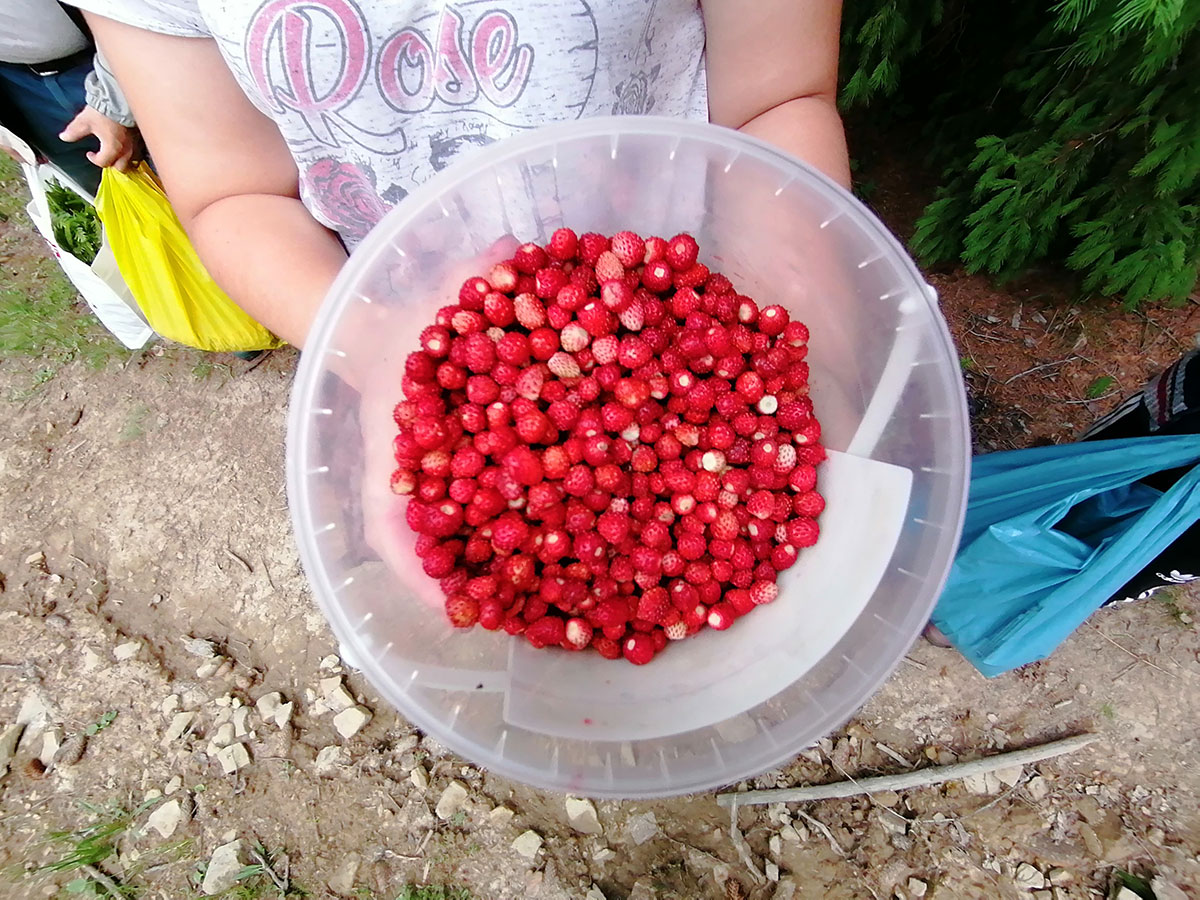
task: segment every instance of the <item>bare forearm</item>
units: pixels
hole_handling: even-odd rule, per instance
[[[186,224],[194,246],[215,280],[243,310],[283,339],[296,346],[303,347],[317,309],[347,256],[335,235],[316,222],[297,199],[272,195],[234,195],[217,201],[204,208]]]
[[[851,183],[848,153],[843,126],[833,98],[824,94],[797,98],[768,109],[743,125],[740,130],[770,143],[802,159],[848,189]]]

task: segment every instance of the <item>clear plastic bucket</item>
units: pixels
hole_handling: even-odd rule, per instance
[[[967,418],[958,360],[934,295],[895,238],[850,194],[793,158],[757,140],[717,126],[656,118],[618,117],[552,126],[487,147],[438,175],[391,211],[353,254],[320,311],[299,367],[290,413],[287,466],[293,522],[304,566],[345,657],[406,717],[464,757],[503,776],[544,788],[600,797],[646,797],[704,790],[772,768],[847,720],[889,675],[929,617],[956,549],[965,502],[970,457]],[[762,304],[779,303],[810,327],[811,394],[831,457],[819,468],[819,487],[827,500],[821,538],[781,580],[781,597],[724,632],[708,632],[671,646],[646,667],[602,660],[597,654],[536,650],[502,632],[456,631],[443,619],[436,585],[421,572],[402,522],[403,500],[389,495],[387,460],[366,459],[360,425],[387,430],[389,407],[359,396],[400,400],[399,367],[438,308],[454,302],[463,277],[486,271],[509,237],[541,241],[562,224],[581,232],[693,233],[704,261]],[[390,517],[389,550],[366,538],[381,508]]]

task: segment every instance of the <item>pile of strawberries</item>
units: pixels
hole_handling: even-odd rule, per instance
[[[609,237],[556,230],[547,245],[522,244],[510,259],[463,283],[456,305],[446,306],[420,335],[421,349],[408,356],[395,421],[393,491],[410,497],[405,513],[425,572],[439,581],[452,624],[522,634],[534,647],[593,648],[605,657],[644,664],[671,642],[710,628],[721,630],[777,596],[776,576],[819,538],[816,518],[824,507],[815,467],[825,456],[808,392],[807,329],[780,306],[760,307],[699,261],[697,242],[685,233],[668,240],[623,231]]]

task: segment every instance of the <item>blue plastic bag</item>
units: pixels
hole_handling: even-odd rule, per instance
[[[1195,466],[1164,493],[1138,482],[1149,474],[1200,462],[1200,436],[1191,434],[1078,443],[988,454],[974,459],[963,536],[946,588],[934,612],[933,622],[984,675],[993,676],[1046,656],[1110,596],[1200,518],[1200,466]]]

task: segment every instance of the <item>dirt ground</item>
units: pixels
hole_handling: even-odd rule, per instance
[[[390,898],[697,898],[1083,898],[1116,896],[1121,871],[1151,882],[1160,900],[1200,897],[1200,653],[1195,590],[1099,612],[1048,660],[988,681],[956,654],[921,642],[851,723],[791,763],[742,787],[820,783],[970,759],[1089,730],[1100,741],[1073,755],[996,777],[844,800],[741,810],[738,820],[749,854],[738,854],[727,813],[708,795],[649,802],[597,802],[598,834],[580,834],[569,823],[563,798],[507,782],[458,760],[413,729],[334,656],[335,644],[305,583],[290,532],[284,489],[284,419],[296,355],[283,350],[254,363],[162,347],[125,355],[102,372],[71,365],[35,389],[37,363],[13,359],[0,366],[0,734],[14,721],[25,725],[10,771],[0,782],[0,895],[7,897],[95,896],[198,897],[205,868],[219,847],[239,839],[234,897],[297,895]],[[983,278],[948,270],[931,274],[957,338],[976,407],[976,440],[979,451],[1067,439],[1191,345],[1200,324],[1198,305],[1136,312],[1070,302],[1066,286],[1048,277],[998,288]],[[4,272],[16,271],[41,252],[25,221],[0,222]],[[881,187],[872,200],[901,232],[911,220],[912,197]],[[99,821],[113,823],[112,854],[85,858],[89,835],[52,838]],[[346,702],[360,703],[373,717],[353,738],[343,739],[330,720]],[[59,872],[39,868],[63,860],[92,866]],[[271,704],[273,691],[295,706],[279,714]],[[72,741],[47,772],[56,742]]]

